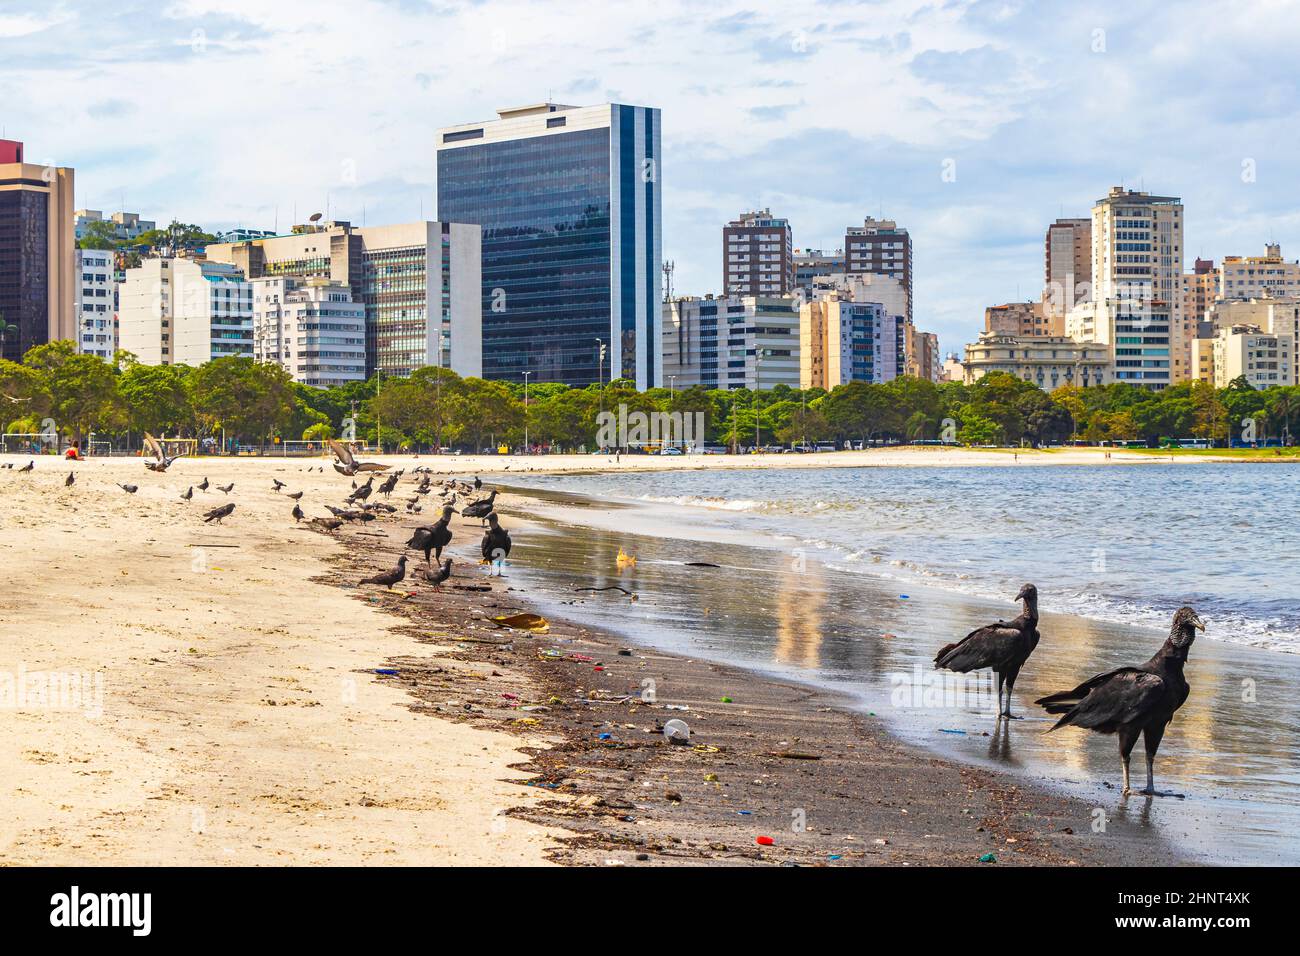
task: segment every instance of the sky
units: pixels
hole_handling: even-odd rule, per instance
[[[1183,198],[1187,228],[1185,258],[1259,254],[1274,240],[1290,260],[1300,257],[1299,5],[1292,0],[1071,2],[1051,0],[803,0],[797,3],[662,0],[614,2],[506,2],[502,0],[41,0],[0,0],[0,135],[25,141],[28,161],[75,167],[78,207],[132,211],[152,220],[284,230],[315,212],[370,225],[435,218],[435,131],[442,126],[493,118],[497,108],[549,100],[578,105],[614,101],[662,109],[663,249],[675,264],[674,293],[702,295],[721,291],[721,226],[744,210],[766,207],[791,221],[796,248],[837,248],[847,226],[882,215],[909,229],[914,243],[915,322],[952,352],[977,335],[987,305],[1038,297],[1043,281],[1043,239],[1052,219],[1083,215],[1115,184]]]

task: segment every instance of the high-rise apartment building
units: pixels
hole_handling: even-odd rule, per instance
[[[92,354],[107,360],[113,358],[117,343],[117,284],[114,279],[115,264],[113,251],[77,249],[78,271],[76,288],[77,351],[84,354]]]
[[[531,371],[533,380],[583,385],[613,378],[634,379],[640,389],[661,384],[661,126],[659,109],[616,104],[582,107],[546,103],[499,111],[496,120],[447,127],[437,132],[437,206],[440,219],[482,226],[483,375],[489,378],[520,380]]]
[[[377,368],[386,375],[407,375],[423,365],[449,368],[463,376],[482,375],[480,229],[477,225],[443,222],[419,222],[399,225],[356,227],[342,221],[295,227],[293,234],[233,243],[211,244],[205,250],[209,259],[232,263],[251,279],[281,277],[329,279],[349,287],[353,301],[365,306],[367,377]]]
[[[1048,330],[1048,321],[1045,315],[1045,307],[1043,302],[1027,302],[1008,303],[986,307],[984,331],[1021,336],[1043,335],[1052,334]]]
[[[334,387],[366,379],[366,356],[365,347],[366,311],[364,305],[354,301],[349,285],[326,278],[305,279],[283,276],[253,280],[252,338],[254,360],[280,364],[296,382],[320,388]]]
[[[74,172],[71,168],[42,166],[23,162],[23,143],[0,139],[0,322],[0,357],[16,361],[31,347],[58,339],[77,340],[76,304],[78,275],[73,226]]]
[[[799,300],[792,297],[744,297],[679,298],[663,303],[663,370],[665,387],[681,388],[699,385],[712,389],[742,388],[768,390],[781,384],[797,388],[800,380],[799,335]]]
[[[1176,380],[1175,362],[1190,354],[1183,341],[1183,296],[1182,292],[1183,208],[1179,199],[1114,187],[1093,209],[1092,227],[1093,255],[1093,300],[1074,307],[1066,316],[1066,335],[1082,342],[1097,342],[1114,347],[1115,380],[1150,390],[1161,390]]]
[[[1295,364],[1296,340],[1290,332],[1269,333],[1255,325],[1233,325],[1218,329],[1212,341],[1213,384],[1218,388],[1222,388],[1239,379],[1244,379],[1252,388],[1259,389],[1292,384],[1296,381]]]
[[[112,239],[124,241],[133,241],[143,233],[157,229],[156,222],[141,219],[139,214],[126,212],[115,212],[106,220],[101,210],[80,209],[75,211],[75,236],[78,241],[86,236],[92,223],[107,223],[110,230]]]
[[[229,264],[200,258],[157,257],[144,260],[139,267],[126,270],[126,279],[120,292],[118,346],[135,355],[140,362],[147,365],[180,364],[195,366],[226,356],[253,356],[252,287],[240,270]]]
[[[814,286],[816,278],[835,274],[845,273],[845,256],[842,248],[829,253],[818,249],[796,249],[794,257],[795,286],[807,301],[815,297]]]
[[[723,281],[724,295],[742,296],[747,295],[778,296],[791,294],[795,286],[792,234],[788,219],[772,217],[769,209],[743,213],[723,228]]]
[[[1222,298],[1241,300],[1268,295],[1280,296],[1300,294],[1300,262],[1288,262],[1282,258],[1279,244],[1269,243],[1263,256],[1228,256],[1224,258],[1218,271],[1218,293]]]
[[[1075,306],[1091,298],[1092,274],[1092,219],[1077,218],[1073,219],[1058,219],[1048,227],[1045,238],[1045,277],[1041,312],[1044,318],[1043,330],[1026,334],[1064,335],[1065,315]]]
[[[912,243],[908,230],[900,227],[892,220],[876,220],[867,216],[862,227],[849,227],[844,240],[845,272],[852,274],[873,274],[897,279],[902,283],[906,296],[906,320],[911,323],[913,316],[913,299]]]
[[[823,296],[801,305],[799,347],[800,387],[830,389],[852,382],[884,383],[907,372],[907,337],[910,328],[902,314],[894,314],[879,302],[855,301],[850,294],[844,292]]]

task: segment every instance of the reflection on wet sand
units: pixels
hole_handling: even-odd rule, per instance
[[[914,585],[900,595],[897,582],[824,564],[810,556],[800,564],[787,551],[738,543],[661,537],[672,524],[651,522],[633,509],[614,511],[613,529],[564,524],[562,533],[517,535],[512,576],[541,600],[554,599],[569,606],[560,609],[645,643],[842,690],[890,725],[902,740],[966,760],[1016,770],[1084,795],[1109,817],[1117,814],[1175,833],[1179,846],[1223,862],[1299,862],[1300,850],[1288,836],[1300,823],[1296,698],[1287,689],[1300,680],[1300,657],[1199,638],[1186,667],[1192,693],[1169,727],[1157,761],[1157,777],[1167,789],[1188,793],[1187,800],[1120,798],[1118,748],[1115,738],[1069,728],[1047,733],[1053,722],[1032,704],[1034,699],[1117,667],[1143,663],[1162,645],[1164,633],[1052,613],[1051,582],[1038,581],[1043,603],[1042,641],[1017,681],[1013,710],[1023,720],[993,720],[989,675],[955,675],[984,683],[949,688],[941,678],[921,695],[896,696],[900,677],[909,684],[931,681],[935,649],[1014,609],[1010,600],[992,602]],[[636,592],[635,602],[617,592],[575,592],[575,588],[613,585]],[[620,546],[637,557],[636,565],[619,571],[615,563]],[[573,521],[595,520],[599,508],[574,513]],[[690,567],[689,562],[710,562],[720,567]],[[1140,742],[1134,767],[1143,768]]]

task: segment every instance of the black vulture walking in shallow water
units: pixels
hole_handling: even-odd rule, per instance
[[[1010,710],[1011,692],[1020,670],[1037,645],[1040,636],[1037,630],[1038,615],[1036,586],[1026,583],[1015,598],[1024,602],[1023,612],[1010,622],[999,622],[975,630],[960,642],[945,646],[935,657],[935,667],[964,673],[990,667],[997,676],[999,717],[1013,719]],[[1003,699],[1003,684],[1005,680],[1006,686],[1005,705]]]
[[[484,534],[481,544],[481,551],[484,562],[493,567],[499,575],[501,564],[510,552],[512,543],[508,532],[499,525],[499,519],[495,513],[489,513],[486,518],[488,527]]]
[[[1197,629],[1204,630],[1206,626],[1191,608],[1184,606],[1175,613],[1170,634],[1164,644],[1148,662],[1137,667],[1123,667],[1094,677],[1073,689],[1046,696],[1037,701],[1048,713],[1064,715],[1051,729],[1072,725],[1106,734],[1117,733],[1123,768],[1124,794],[1130,793],[1129,765],[1131,752],[1140,733],[1144,738],[1148,782],[1142,793],[1154,796],[1171,795],[1155,791],[1153,775],[1154,759],[1167,725],[1188,696],[1190,688],[1184,676],[1183,669]]]
[[[441,551],[452,541],[452,533],[449,526],[450,518],[455,510],[449,506],[443,508],[442,517],[432,526],[416,528],[406,547],[424,552],[426,563],[430,563],[430,553],[434,552],[436,558],[441,561]]]

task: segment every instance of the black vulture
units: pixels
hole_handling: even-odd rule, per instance
[[[372,491],[373,475],[366,483],[352,492],[345,500],[353,503],[366,500],[370,495]]]
[[[463,507],[461,513],[464,517],[484,519],[493,512],[497,492],[494,488],[487,497],[475,501]]]
[[[397,564],[391,570],[361,580],[358,585],[375,584],[384,586],[390,590],[394,584],[400,583],[405,578],[407,557],[403,554],[398,560]]]
[[[476,475],[473,482],[473,486],[475,490],[479,490],[482,486],[482,482],[480,478]]]
[[[1000,622],[974,630],[960,642],[944,646],[935,657],[935,667],[963,673],[990,667],[997,676],[998,716],[1014,720],[1010,712],[1011,693],[1020,670],[1039,642],[1037,592],[1035,585],[1025,583],[1015,598],[1024,602],[1023,612],[1010,622]],[[1003,694],[1004,680],[1006,684],[1005,704]]]
[[[205,523],[209,523],[215,520],[219,524],[235,510],[235,503],[229,503],[213,509],[205,513],[204,518]]]
[[[494,567],[499,575],[501,564],[510,552],[512,544],[508,532],[499,525],[499,519],[495,513],[489,513],[486,518],[488,527],[484,534],[481,545],[481,551],[484,562]]]
[[[442,517],[432,525],[416,528],[406,546],[411,549],[423,551],[426,559],[426,563],[430,563],[430,555],[432,551],[437,559],[441,561],[441,551],[452,541],[452,533],[449,526],[451,516],[455,511],[448,505],[443,510]]]
[[[1197,629],[1204,630],[1206,626],[1192,608],[1184,606],[1175,613],[1169,637],[1153,657],[1139,667],[1123,667],[1094,677],[1071,690],[1048,695],[1036,701],[1050,714],[1063,714],[1051,730],[1070,725],[1106,734],[1117,733],[1123,768],[1123,793],[1130,793],[1129,765],[1131,752],[1140,733],[1144,738],[1148,782],[1142,793],[1153,796],[1172,795],[1155,791],[1153,773],[1154,759],[1167,725],[1187,698],[1190,688],[1182,672]]]
[[[401,472],[396,472],[389,476],[379,487],[377,491],[385,497],[389,497],[396,486]]]

